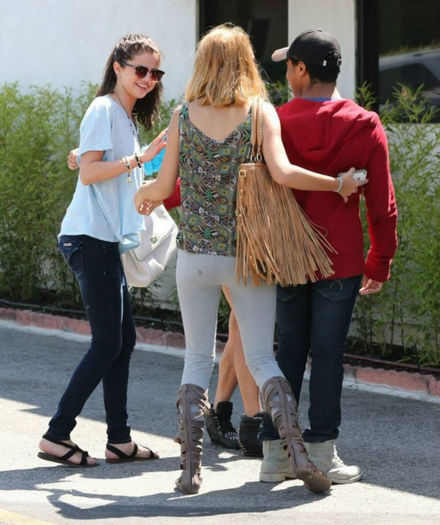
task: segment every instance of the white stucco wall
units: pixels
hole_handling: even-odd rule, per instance
[[[79,86],[81,81],[99,82],[108,56],[118,38],[128,33],[142,33],[151,36],[160,46],[165,55],[162,66],[166,73],[163,81],[165,98],[177,98],[182,95],[192,67],[197,34],[197,0],[4,0],[0,0],[0,58],[1,68],[0,83],[18,81],[24,87],[34,84],[38,85],[49,83],[54,86]]]
[[[338,87],[343,97],[351,98],[354,96],[356,80],[356,21],[355,0],[289,0],[288,21],[289,45],[297,35],[304,30],[316,28],[326,30],[334,35],[340,43],[342,54],[342,63],[341,72],[338,78]]]
[[[54,86],[79,86],[82,80],[99,83],[106,60],[118,37],[130,32],[139,32],[149,35],[158,42],[164,53],[163,67],[166,71],[164,82],[166,99],[182,96],[192,66],[197,36],[198,0],[0,0],[0,61],[2,68],[0,75],[0,83],[18,81],[23,87],[48,83]],[[289,44],[300,31],[317,26],[334,33],[342,45],[343,63],[338,85],[344,97],[352,97],[355,89],[355,0],[289,0],[288,18]]]

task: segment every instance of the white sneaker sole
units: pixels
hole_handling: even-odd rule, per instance
[[[361,480],[363,476],[363,473],[360,473],[359,475],[353,476],[349,478],[337,478],[333,479],[331,475],[327,474],[327,475],[332,482],[332,484],[348,484],[357,482]]]

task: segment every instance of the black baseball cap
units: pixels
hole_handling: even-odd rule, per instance
[[[341,51],[339,43],[333,35],[321,29],[315,30],[307,30],[298,35],[289,47],[279,49],[273,52],[272,57],[272,61],[281,61],[289,58],[311,64],[324,67],[339,67],[341,63]]]

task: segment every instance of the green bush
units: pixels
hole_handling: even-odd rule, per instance
[[[413,92],[404,86],[399,86],[380,114],[389,140],[390,161],[399,214],[398,226],[399,246],[393,262],[391,279],[377,295],[359,298],[355,311],[359,333],[365,348],[376,344],[382,356],[397,357],[402,361],[410,360],[425,364],[439,365],[440,361],[440,280],[439,275],[440,245],[440,125],[431,123],[435,110],[426,106],[426,102],[421,95],[421,88]],[[359,91],[358,98],[363,105],[370,106],[372,99],[367,86],[363,86]],[[396,355],[396,345],[400,350],[400,355]]]
[[[26,93],[20,92],[18,84],[7,84],[0,89],[0,269],[0,288],[2,296],[23,301],[37,301],[42,288],[48,290],[53,282],[62,289],[67,289],[74,297],[76,293],[71,275],[60,262],[55,246],[59,225],[72,194],[75,182],[66,165],[67,152],[77,143],[77,134],[80,120],[90,99],[91,86],[85,86],[80,96],[74,97],[71,90],[56,91],[49,87],[33,88]]]
[[[57,250],[56,239],[62,218],[73,194],[77,176],[66,168],[66,158],[69,150],[78,145],[79,123],[97,88],[86,84],[75,96],[72,90],[56,90],[49,87],[33,88],[25,93],[15,84],[6,84],[0,90],[0,297],[18,302],[31,302],[61,306],[80,306],[76,283]],[[440,127],[430,123],[433,114],[421,97],[420,90],[414,92],[402,86],[380,114],[389,140],[391,166],[399,210],[399,248],[393,263],[391,279],[379,295],[358,298],[355,312],[354,334],[361,347],[370,349],[373,345],[381,355],[406,360],[416,358],[421,364],[440,364],[440,282],[438,266],[440,259],[440,151]],[[148,142],[167,125],[176,102],[172,100],[161,107],[161,115],[150,132],[142,132],[143,141]],[[268,86],[273,103],[280,104],[290,98],[285,82]],[[139,314],[149,298],[148,290],[134,293],[134,308]],[[367,108],[374,101],[365,85],[359,90],[358,101]],[[225,301],[221,305],[220,319],[226,323],[229,310]]]

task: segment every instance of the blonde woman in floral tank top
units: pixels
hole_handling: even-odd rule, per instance
[[[296,403],[291,390],[276,362],[272,351],[275,320],[275,288],[267,285],[256,286],[235,281],[235,197],[239,164],[249,157],[250,109],[252,100],[258,97],[267,99],[266,89],[257,68],[248,35],[239,27],[221,25],[208,32],[198,45],[193,74],[186,92],[186,104],[176,109],[169,126],[166,152],[158,178],[139,189],[135,199],[135,205],[139,213],[148,214],[149,202],[162,200],[173,193],[177,177],[181,176],[182,218],[178,241],[179,246],[176,279],[186,339],[185,364],[177,402],[182,472],[176,483],[178,489],[185,493],[197,493],[201,485],[201,456],[204,416],[209,408],[206,393],[214,361],[217,314],[222,284],[229,288],[240,330],[247,364],[261,392],[264,407],[269,413],[290,455],[292,473],[314,492],[327,491],[331,484],[327,477],[311,463],[304,448],[296,413]],[[271,175],[276,182],[297,189],[323,191],[337,191],[339,184],[337,179],[312,172],[290,164],[282,144],[279,120],[274,108],[267,101],[263,106],[263,153]],[[344,200],[357,189],[358,183],[352,179],[353,169],[345,173],[339,193]]]

